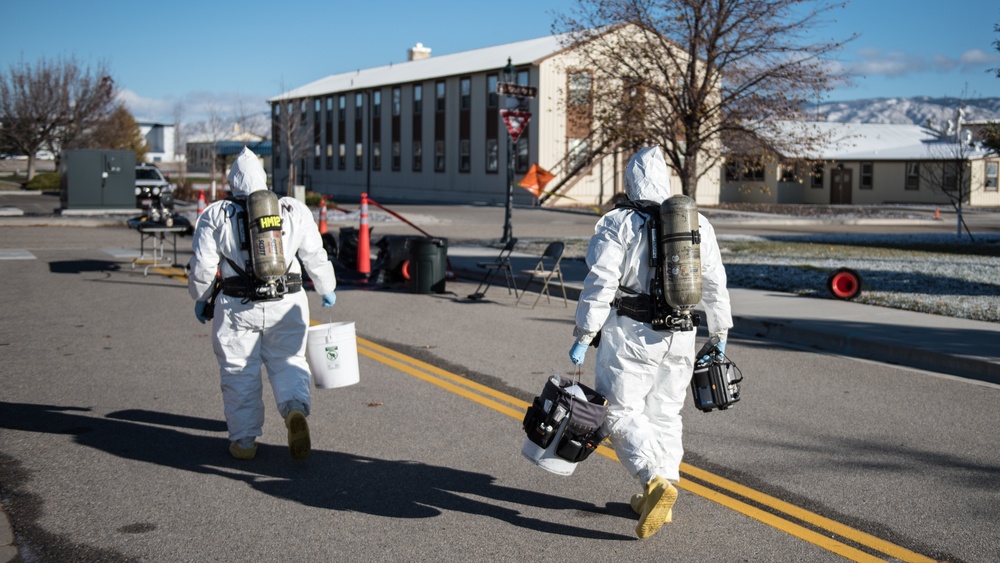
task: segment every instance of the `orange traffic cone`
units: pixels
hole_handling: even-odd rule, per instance
[[[358,245],[357,272],[369,275],[371,270],[370,258],[368,217],[368,204],[367,193],[361,193],[360,220],[360,224]]]
[[[328,232],[327,213],[327,209],[325,201],[325,196],[321,200],[318,229],[320,234],[325,234]]]
[[[197,206],[197,214],[200,215],[204,210],[206,206],[205,195],[203,190],[199,190],[199,196]]]
[[[935,210],[934,220],[940,220],[941,218],[940,214],[940,210],[938,206],[937,207],[936,205]]]

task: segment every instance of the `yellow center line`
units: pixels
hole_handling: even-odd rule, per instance
[[[387,365],[520,421],[529,403],[365,339],[358,336],[359,353]],[[817,514],[688,464],[682,462],[681,471],[695,478],[785,514],[817,528],[826,530],[841,537],[906,562],[931,562],[935,560]],[[854,561],[865,562],[882,560],[865,552],[718,491],[688,480],[679,483],[678,487],[762,522],[815,545]],[[596,452],[607,458],[619,461],[613,450],[603,445]]]

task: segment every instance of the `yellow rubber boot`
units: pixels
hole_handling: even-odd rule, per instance
[[[638,515],[642,515],[643,506],[643,502],[645,499],[645,493],[636,493],[630,500],[630,506],[634,512]],[[668,523],[672,522],[672,508],[668,513],[664,523]]]
[[[672,519],[672,508],[677,499],[678,493],[675,487],[664,478],[657,476],[650,480],[646,486],[646,490],[642,504],[642,510],[636,530],[637,536],[641,539],[649,537],[658,531],[663,525]]]
[[[636,514],[641,516],[643,507],[643,502],[645,498],[645,493],[637,493],[631,497],[630,502],[630,507]]]
[[[229,451],[232,457],[243,460],[253,459],[257,451],[257,444],[253,441],[249,447],[244,447],[240,445],[239,441],[232,441],[229,447]]]
[[[308,426],[304,412],[293,408],[284,419],[288,430],[288,444],[290,453],[293,459],[298,460],[304,460],[308,458],[311,448],[311,444]]]

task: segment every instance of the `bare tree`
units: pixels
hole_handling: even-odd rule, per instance
[[[972,183],[972,159],[984,155],[984,150],[977,149],[972,130],[963,130],[963,120],[964,110],[961,103],[956,110],[955,119],[947,121],[940,130],[935,130],[939,139],[928,147],[933,159],[920,163],[915,175],[919,180],[921,186],[925,185],[934,191],[945,195],[956,212],[956,235],[961,238],[963,228],[969,236],[970,240],[974,239],[963,219],[963,205],[970,201],[971,195],[976,188]]]
[[[94,146],[90,138],[96,127],[122,108],[116,101],[118,90],[105,64],[101,63],[92,72],[89,67],[84,68],[71,59],[62,66],[62,73],[57,84],[60,109],[58,126],[52,130],[48,143],[57,156],[62,150],[70,148],[84,148]]]
[[[96,125],[106,119],[117,107],[115,100],[117,89],[106,65],[102,63],[91,69],[72,59],[42,60],[33,65],[21,62],[10,66],[8,74],[0,78],[0,133],[4,138],[4,142],[28,156],[28,180],[35,175],[35,155],[41,148],[48,147],[58,154],[64,148],[88,146],[87,136],[92,133]]]
[[[184,185],[187,177],[187,163],[186,144],[187,132],[183,123],[184,113],[185,110],[183,102],[176,102],[172,109],[172,115],[174,130],[174,150],[175,158],[179,155],[183,155],[183,164],[179,169],[179,177],[180,185]]]
[[[567,32],[566,45],[581,54],[583,66],[595,74],[594,122],[604,136],[614,140],[612,151],[658,143],[670,167],[679,176],[684,194],[695,197],[698,180],[718,167],[724,155],[723,142],[729,147],[769,147],[780,154],[793,146],[797,152],[820,139],[805,128],[792,137],[778,135],[775,122],[802,119],[808,103],[844,79],[827,60],[846,41],[810,42],[823,16],[840,5],[818,2],[806,7],[801,0],[579,0],[571,13],[557,16],[553,31]]]
[[[222,116],[219,109],[213,105],[208,112],[208,119],[204,122],[205,126],[205,136],[210,145],[211,155],[210,179],[212,188],[211,195],[212,201],[217,197],[216,186],[216,179],[220,172],[220,168],[224,168],[224,163],[220,163],[218,156],[218,143],[226,139],[230,131],[230,126],[227,119]],[[224,176],[224,170],[221,171]]]
[[[275,106],[272,112],[272,125],[274,133],[273,145],[276,150],[274,158],[280,158],[288,170],[286,189],[286,193],[292,194],[294,186],[298,183],[299,168],[297,163],[308,157],[312,148],[312,131],[308,126],[307,103],[304,99],[286,99],[273,102]]]
[[[23,62],[11,65],[7,74],[0,78],[0,134],[3,138],[3,144],[28,157],[27,178],[29,182],[36,174],[36,153],[44,147],[59,122],[60,102],[57,86],[60,62],[43,60],[33,66]]]

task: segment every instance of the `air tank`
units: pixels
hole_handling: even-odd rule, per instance
[[[665,299],[671,307],[687,315],[699,304],[702,294],[700,246],[700,240],[697,205],[693,199],[684,195],[675,195],[664,201],[660,206],[661,228],[660,244],[663,258],[663,278]]]
[[[286,267],[283,252],[280,210],[277,196],[269,190],[259,190],[250,193],[247,199],[247,210],[250,227],[250,241],[249,250],[255,276],[259,279],[269,282],[280,279],[284,275]]]

